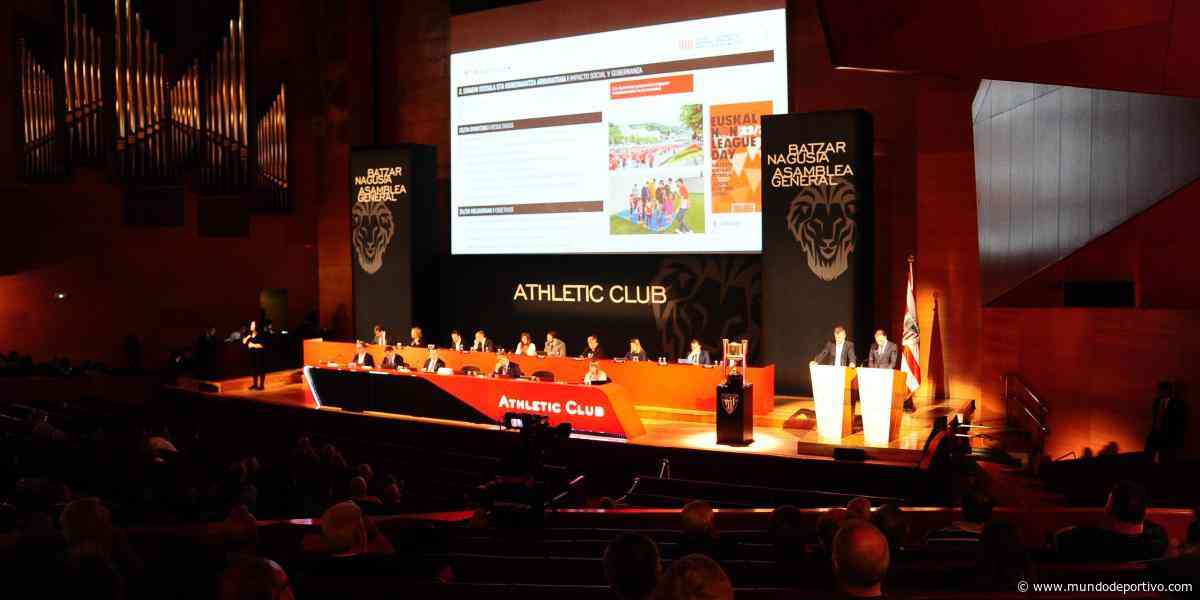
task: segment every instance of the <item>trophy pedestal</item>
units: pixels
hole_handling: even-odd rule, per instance
[[[718,444],[744,446],[753,443],[753,386],[742,383],[741,377],[736,377],[716,387],[716,424]]]

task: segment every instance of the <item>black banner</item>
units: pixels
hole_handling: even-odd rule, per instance
[[[353,275],[355,335],[357,339],[371,340],[373,325],[382,324],[394,340],[406,339],[412,319],[412,211],[415,204],[431,204],[435,196],[436,156],[431,146],[404,145],[391,147],[352,148],[350,155],[351,264]]]
[[[722,338],[751,340],[752,363],[756,358],[761,332],[761,258],[756,255],[696,255],[674,256],[626,255],[577,255],[569,256],[444,256],[440,263],[441,282],[437,315],[430,315],[425,330],[430,341],[446,346],[450,329],[460,329],[468,344],[475,330],[483,329],[498,347],[512,349],[522,331],[530,332],[539,350],[543,348],[547,330],[556,330],[572,356],[583,353],[587,335],[596,335],[609,356],[623,356],[628,350],[628,339],[637,336],[651,359],[686,357],[692,336],[698,338],[714,360],[719,359]]]
[[[764,361],[776,363],[777,392],[811,394],[808,363],[832,337],[833,326],[844,325],[860,357],[866,357],[872,335],[869,321],[872,288],[870,236],[872,231],[873,149],[872,117],[863,110],[764,116],[762,123],[763,161],[763,273],[768,284],[764,294],[763,319],[771,326],[764,339]]]

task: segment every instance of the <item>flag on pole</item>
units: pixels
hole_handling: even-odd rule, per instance
[[[902,344],[903,348],[903,358],[901,366],[901,371],[906,374],[906,384],[911,393],[920,387],[922,380],[919,344],[920,335],[916,309],[914,290],[913,260],[910,256],[907,290],[906,311],[904,319]]]

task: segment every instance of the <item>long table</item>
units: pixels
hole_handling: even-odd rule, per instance
[[[711,411],[716,411],[716,387],[725,379],[720,368],[678,364],[661,365],[651,361],[640,362],[601,360],[601,367],[614,382],[624,387],[635,405]],[[520,356],[510,355],[512,361],[518,363],[523,373],[528,375],[538,371],[547,371],[553,374],[556,381],[581,382],[588,368],[588,362],[582,359]],[[354,343],[309,339],[304,342],[304,364],[348,363],[356,353]],[[761,367],[749,367],[744,374],[745,381],[755,386],[754,414],[767,414],[774,408],[775,386],[774,364]],[[464,366],[471,365],[486,373],[491,371],[496,362],[496,354],[489,352],[462,352],[440,349],[439,356],[454,372],[460,372]],[[427,349],[404,347],[396,349],[409,365],[422,365],[427,357]],[[378,364],[383,356],[383,347],[371,344],[368,349]]]
[[[629,438],[644,434],[645,430],[625,388],[618,384],[591,386],[576,384],[487,377],[480,375],[440,374],[350,367],[340,364],[336,366],[305,366],[304,373],[306,392],[316,406],[335,406],[344,410],[386,412],[422,417],[478,423],[499,424],[505,413],[533,413],[547,416],[551,425],[570,422],[573,430]]]

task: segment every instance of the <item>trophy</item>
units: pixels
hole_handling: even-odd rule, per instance
[[[717,440],[719,444],[743,446],[753,443],[753,386],[745,383],[744,375],[746,371],[749,342],[745,339],[734,341],[722,338],[723,356],[721,363],[725,380],[716,388],[716,418]]]
[[[747,359],[749,342],[746,338],[739,341],[732,341],[722,338],[723,354],[722,367],[726,382],[732,383],[735,378],[737,383],[740,386],[747,365],[746,361]]]

